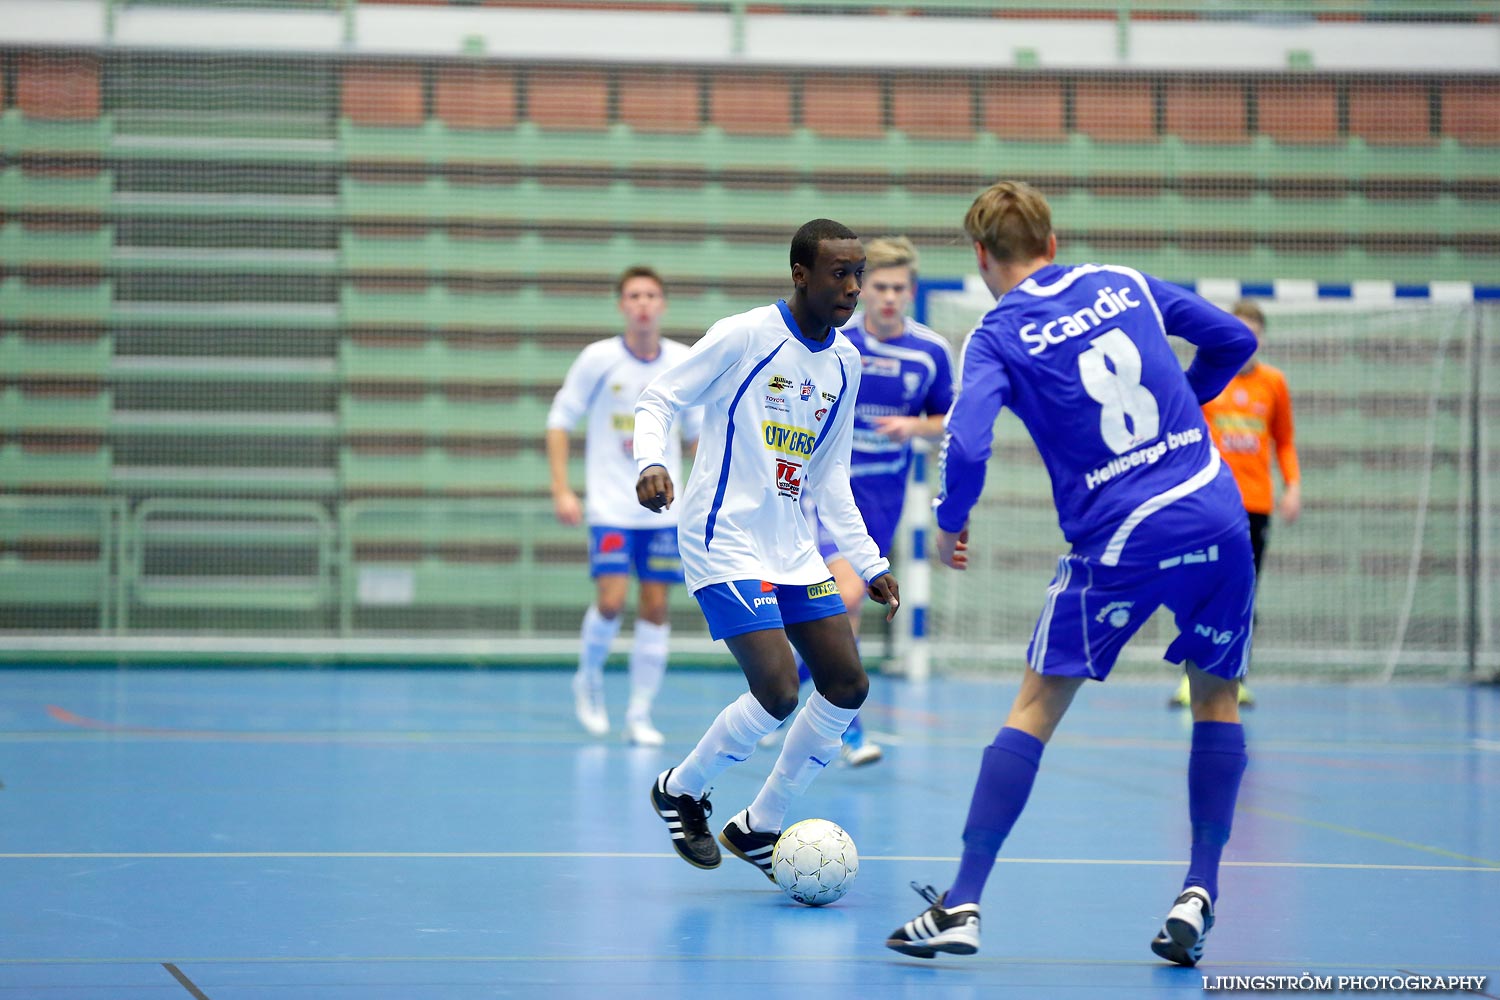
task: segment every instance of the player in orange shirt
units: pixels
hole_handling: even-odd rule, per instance
[[[1300,470],[1294,442],[1293,410],[1285,378],[1281,370],[1257,361],[1253,356],[1220,395],[1202,407],[1214,442],[1233,474],[1247,512],[1257,582],[1273,510],[1287,525],[1296,521],[1301,511]],[[1259,342],[1264,336],[1265,315],[1255,302],[1241,299],[1230,311],[1245,321]],[[1284,483],[1280,505],[1275,504],[1271,470],[1273,451]],[[1169,704],[1184,708],[1190,703],[1186,675]],[[1254,701],[1244,684],[1240,686],[1240,704],[1248,706]]]

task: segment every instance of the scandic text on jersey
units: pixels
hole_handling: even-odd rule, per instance
[[[1092,305],[1050,321],[1039,327],[1033,322],[1020,327],[1019,336],[1029,345],[1028,354],[1035,355],[1044,351],[1048,346],[1063,343],[1068,339],[1083,334],[1130,309],[1141,305],[1129,287],[1117,291],[1107,285],[1099,293]]]

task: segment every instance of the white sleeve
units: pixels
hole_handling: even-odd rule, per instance
[[[853,498],[849,478],[849,463],[852,445],[855,401],[858,395],[861,370],[851,366],[848,382],[839,403],[849,402],[847,406],[839,405],[825,440],[815,451],[809,468],[812,490],[819,519],[832,535],[840,552],[867,583],[889,570],[889,561],[881,556],[867,529]]]
[[[700,405],[683,410],[679,416],[682,438],[684,443],[696,442],[700,436],[702,427],[704,410]]]
[[[699,403],[722,374],[734,368],[744,355],[747,339],[745,330],[720,323],[711,328],[681,361],[661,373],[648,384],[635,404],[634,453],[639,471],[653,464],[665,464],[668,436],[674,419],[686,409]]]
[[[573,430],[588,413],[592,395],[604,373],[605,356],[600,352],[586,349],[571,364],[562,384],[554,398],[546,420],[547,429]]]

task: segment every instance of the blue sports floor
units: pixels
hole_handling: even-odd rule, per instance
[[[866,719],[889,756],[868,769],[829,768],[791,815],[831,817],[850,831],[863,855],[858,883],[844,901],[819,911],[794,904],[738,859],[706,873],[677,860],[647,798],[651,779],[680,755],[743,683],[731,672],[669,673],[656,717],[670,744],[652,751],[586,738],[573,725],[567,672],[135,670],[4,671],[0,721],[0,997],[30,1000],[473,1000],[496,997],[685,998],[863,997],[1085,998],[1203,996],[1202,975],[1489,975],[1479,995],[1500,998],[1500,690],[1457,686],[1257,686],[1261,706],[1247,715],[1251,757],[1207,956],[1197,971],[1161,965],[1147,949],[1185,870],[1187,718],[1163,707],[1170,683],[1089,685],[1047,753],[1030,807],[1011,838],[984,901],[981,954],[972,958],[906,959],[882,947],[887,932],[923,907],[907,882],[948,883],[979,757],[1009,705],[1015,682],[935,680],[923,689],[877,677]],[[765,750],[717,782],[715,827],[747,802],[772,762]],[[612,672],[607,690],[618,722],[626,679]]]

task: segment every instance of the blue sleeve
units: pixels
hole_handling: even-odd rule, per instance
[[[935,375],[923,405],[923,414],[934,415],[946,414],[952,406],[954,397],[954,383],[950,356],[948,350],[940,348],[932,351],[932,356],[935,363]]]
[[[1241,319],[1180,287],[1145,275],[1147,284],[1160,309],[1166,334],[1187,340],[1198,348],[1185,376],[1199,403],[1204,404],[1216,397],[1255,352],[1257,344],[1254,334]]]
[[[960,388],[945,421],[946,431],[939,464],[939,495],[934,505],[938,527],[953,534],[962,530],[983,489],[987,462],[991,452],[994,423],[1009,397],[1010,389],[1007,371],[994,338],[981,327],[970,335],[964,346],[960,362]]]

